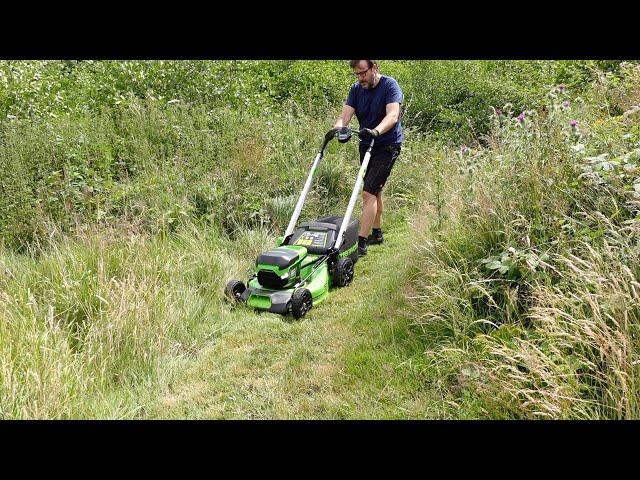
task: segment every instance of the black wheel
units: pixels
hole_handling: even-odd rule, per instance
[[[309,290],[305,288],[297,288],[293,293],[291,299],[291,312],[294,318],[298,319],[303,317],[310,310],[312,306],[312,296]]]
[[[240,302],[240,297],[246,289],[245,285],[242,281],[236,280],[232,280],[227,283],[225,290],[225,295],[231,300],[236,302]]]
[[[335,265],[332,278],[333,280],[333,284],[339,287],[344,287],[350,284],[353,279],[354,273],[354,264],[351,258],[347,257],[338,260]]]

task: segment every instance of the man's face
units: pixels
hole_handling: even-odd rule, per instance
[[[362,60],[358,64],[353,70],[353,73],[356,77],[360,85],[364,88],[372,88],[374,80],[374,68],[369,66],[366,61]]]

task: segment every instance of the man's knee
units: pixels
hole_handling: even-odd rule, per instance
[[[365,204],[378,202],[377,201],[377,196],[367,191],[363,190],[362,194],[363,198],[363,201]]]

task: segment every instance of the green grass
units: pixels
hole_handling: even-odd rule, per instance
[[[184,363],[180,378],[167,382],[167,390],[155,405],[148,408],[150,418],[260,418],[264,419],[307,418],[421,418],[425,416],[424,406],[429,403],[429,391],[425,392],[419,365],[423,363],[421,346],[401,314],[407,300],[398,288],[411,265],[407,254],[411,236],[406,225],[397,220],[389,222],[384,244],[370,248],[369,254],[357,263],[354,282],[348,288],[332,290],[328,300],[312,310],[300,321],[268,313],[257,313],[242,306],[231,310],[222,310],[213,327],[218,333],[216,341],[201,350],[196,358]]]

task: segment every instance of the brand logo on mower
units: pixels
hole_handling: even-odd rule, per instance
[[[351,247],[338,255],[338,257],[343,257],[347,256],[355,251],[357,247],[357,243]]]

